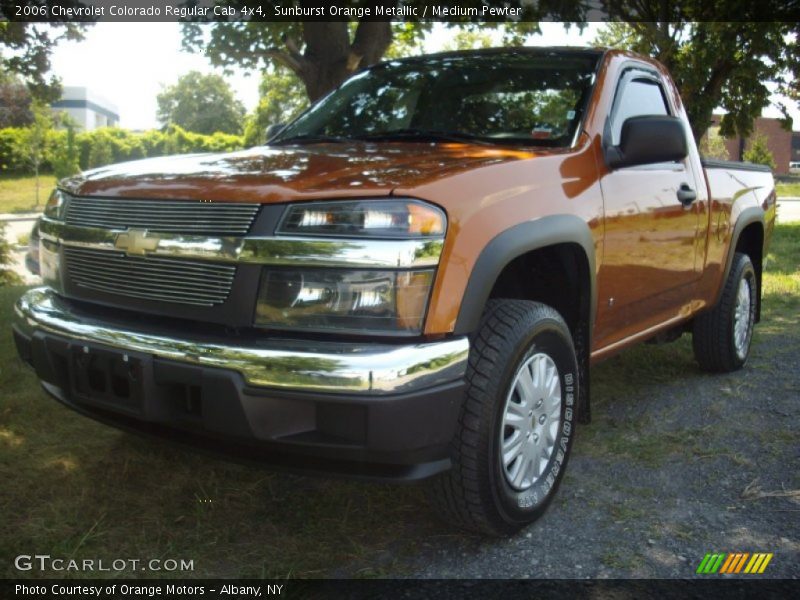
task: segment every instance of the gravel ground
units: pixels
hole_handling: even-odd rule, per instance
[[[580,428],[565,479],[553,504],[543,518],[512,539],[490,540],[458,536],[438,539],[419,548],[409,575],[426,578],[586,578],[629,577],[676,578],[692,576],[706,552],[774,552],[766,576],[800,578],[800,378],[800,334],[796,317],[759,325],[750,361],[743,371],[727,375],[702,374],[692,360],[689,336],[671,345],[633,350],[597,367],[593,373],[593,423]]]

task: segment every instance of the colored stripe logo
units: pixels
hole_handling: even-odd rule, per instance
[[[696,574],[762,574],[773,557],[773,553],[708,553],[704,557],[697,569]]]

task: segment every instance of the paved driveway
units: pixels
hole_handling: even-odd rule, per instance
[[[782,223],[786,223],[794,221],[800,221],[800,197],[796,198],[779,198],[778,203],[778,221]]]

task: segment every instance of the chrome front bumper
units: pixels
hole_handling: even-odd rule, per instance
[[[27,291],[15,305],[15,329],[28,338],[34,337],[37,331],[62,337],[73,342],[101,345],[117,350],[142,353],[195,366],[223,368],[241,373],[247,385],[293,391],[359,394],[375,396],[412,392],[460,380],[465,375],[469,345],[467,337],[453,338],[435,342],[406,344],[319,342],[271,338],[245,345],[223,343],[217,340],[178,337],[153,330],[134,329],[123,323],[100,319],[65,302],[51,288],[43,287]]]

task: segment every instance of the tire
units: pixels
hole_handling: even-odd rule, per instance
[[[511,535],[542,515],[556,492],[563,475],[574,439],[576,402],[578,397],[578,365],[570,331],[563,319],[553,308],[536,302],[517,300],[491,300],[487,306],[470,350],[465,398],[451,450],[452,468],[432,481],[428,489],[428,496],[438,513],[449,523],[465,529],[491,535]],[[506,461],[500,447],[506,447]]]
[[[745,254],[737,252],[734,256],[730,271],[718,303],[710,310],[696,317],[693,326],[693,347],[695,357],[702,369],[711,372],[730,372],[742,368],[748,358],[757,307],[758,298],[756,274],[750,258]]]

